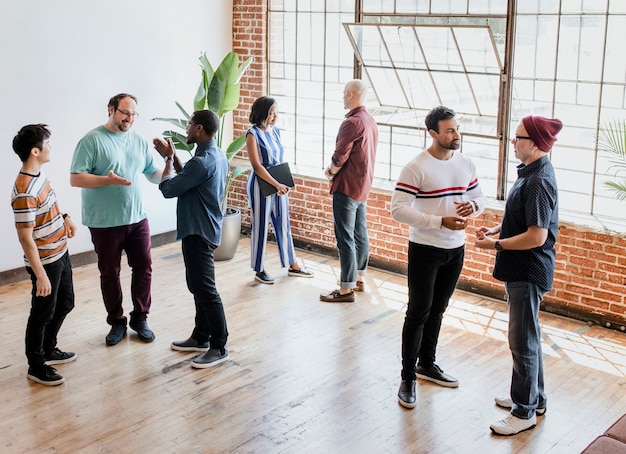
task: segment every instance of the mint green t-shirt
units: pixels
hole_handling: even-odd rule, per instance
[[[95,188],[82,188],[82,223],[88,227],[103,228],[134,224],[148,217],[143,206],[139,179],[143,173],[148,175],[161,170],[154,164],[154,157],[146,140],[140,135],[132,130],[122,133],[113,133],[102,125],[87,133],[78,143],[74,152],[70,169],[70,173],[88,173],[96,175],[108,175],[109,170],[133,183],[129,186],[114,185]]]

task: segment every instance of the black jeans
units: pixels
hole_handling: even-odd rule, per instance
[[[409,299],[402,334],[402,379],[415,379],[416,368],[418,357],[420,366],[427,368],[431,367],[435,362],[436,349],[443,316],[449,301],[455,289],[463,265],[465,248],[443,249],[409,242],[408,259],[408,283]]]
[[[198,235],[191,235],[182,239],[182,249],[186,272],[187,287],[194,296],[196,310],[195,321],[195,326],[191,337],[200,343],[210,341],[210,347],[222,349],[225,347],[228,335],[226,320],[221,298],[216,288],[214,258],[214,246]]]
[[[43,265],[51,284],[51,294],[45,297],[36,297],[36,277],[31,267],[25,267],[31,277],[32,287],[31,309],[26,328],[25,343],[25,351],[29,366],[34,367],[41,367],[45,361],[45,354],[51,353],[57,345],[57,335],[66,316],[74,307],[74,296],[72,270],[69,254],[67,251],[62,258],[50,264]]]

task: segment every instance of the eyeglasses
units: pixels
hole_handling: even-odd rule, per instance
[[[139,114],[138,112],[134,112],[134,113],[116,108],[116,111],[120,112],[123,115],[127,117],[135,118],[139,116]]]
[[[534,140],[531,137],[527,136],[520,136],[516,135],[515,138],[516,142],[518,140],[526,139],[527,140]]]

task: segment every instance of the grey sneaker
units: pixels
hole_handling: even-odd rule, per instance
[[[446,387],[458,387],[459,383],[456,378],[448,374],[444,373],[442,369],[435,364],[427,369],[420,366],[417,367],[416,377],[433,382]]]
[[[127,329],[125,325],[115,324],[117,325],[112,325],[110,331],[106,337],[105,341],[107,345],[112,346],[118,344],[122,340],[126,333]]]
[[[228,350],[224,349],[223,354],[220,349],[214,348],[210,348],[203,354],[196,357],[192,360],[191,366],[194,368],[206,368],[214,366],[223,362],[229,359],[229,355]]]
[[[184,351],[193,351],[204,352],[209,349],[209,341],[201,343],[191,337],[187,339],[182,341],[173,341],[171,345],[171,350]]]
[[[491,425],[490,428],[495,434],[508,436],[515,435],[521,432],[534,428],[536,425],[536,416],[534,415],[528,419],[521,419],[510,413],[506,418]]]
[[[274,278],[264,271],[260,271],[262,272],[257,272],[255,275],[255,280],[262,283],[267,284],[274,284]]]
[[[512,399],[508,397],[496,397],[495,402],[497,406],[506,409],[511,409],[513,404]],[[537,416],[544,416],[547,410],[544,406],[544,408],[537,408],[535,411]]]
[[[57,348],[56,348],[50,353],[45,355],[45,365],[51,365],[67,363],[71,362],[77,359],[77,354],[73,352],[64,352]]]
[[[149,343],[155,340],[155,335],[148,325],[146,321],[144,320],[137,321],[131,320],[129,324],[130,328],[134,330],[137,334],[140,340],[144,342]]]

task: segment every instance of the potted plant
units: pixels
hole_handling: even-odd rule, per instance
[[[612,166],[609,169],[616,168],[615,176],[618,176],[626,171],[626,120],[617,120],[615,121],[606,123],[600,130],[600,134],[598,140],[598,148],[613,155],[616,159],[611,161]],[[622,180],[609,181],[605,182],[606,187],[613,192],[618,200],[622,201],[626,200],[626,180]]]
[[[217,145],[222,148],[225,115],[238,107],[240,96],[240,79],[242,75],[249,66],[253,59],[249,58],[240,65],[238,55],[234,52],[229,52],[215,70],[204,52],[199,58],[202,71],[202,78],[193,102],[193,111],[208,109],[216,113],[220,120],[220,126],[216,139]],[[235,255],[241,232],[241,214],[238,209],[227,205],[229,189],[234,179],[246,173],[250,169],[249,165],[230,167],[227,178],[222,203],[223,220],[221,245],[215,250],[215,260],[229,260]],[[162,133],[165,138],[171,138],[176,149],[193,153],[194,144],[187,144],[185,129],[191,115],[184,109],[180,103],[174,102],[182,114],[184,118],[153,118],[159,120],[168,122],[180,130],[167,130]],[[231,142],[225,150],[229,164],[245,144],[245,136],[240,136]]]

